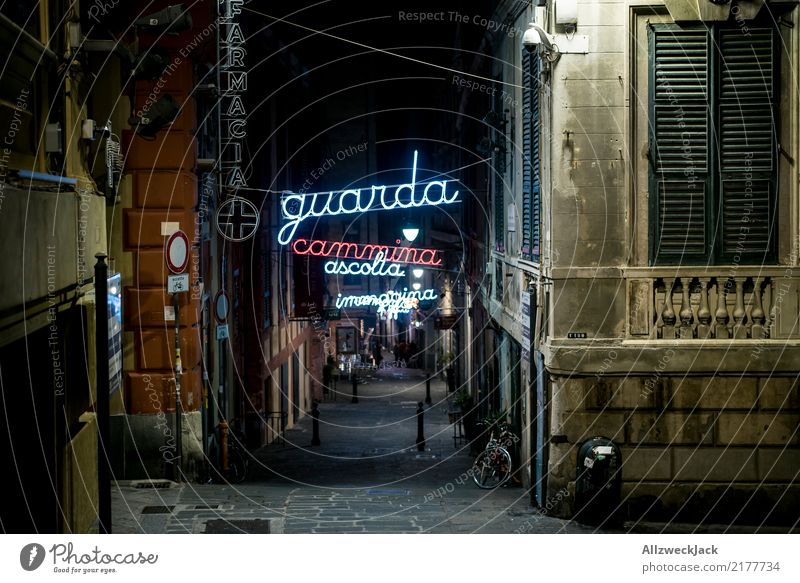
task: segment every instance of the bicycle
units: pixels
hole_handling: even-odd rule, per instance
[[[497,423],[496,427],[500,432],[495,438],[495,426],[491,430],[490,438],[483,452],[478,455],[472,467],[472,477],[477,486],[483,489],[494,489],[506,483],[511,477],[513,464],[509,448],[515,444],[519,439],[514,433],[510,431],[506,423]]]
[[[228,438],[228,467],[227,478],[230,483],[235,484],[241,483],[245,480],[249,465],[248,457],[250,453],[245,450],[243,443],[244,436],[236,432],[231,432]]]
[[[222,454],[218,449],[218,443],[214,440],[214,445],[215,453],[209,457],[208,472],[207,483],[218,483],[237,484],[243,482],[246,478],[249,465],[249,454],[244,447],[244,435],[230,428],[227,441],[227,460],[228,470],[223,469]]]

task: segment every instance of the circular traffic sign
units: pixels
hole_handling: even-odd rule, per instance
[[[229,311],[229,303],[227,294],[222,289],[215,295],[214,306],[214,312],[217,322],[221,324],[226,322]]]
[[[168,268],[175,274],[180,274],[184,272],[188,264],[189,258],[189,240],[186,234],[180,230],[176,230],[169,238],[166,245],[165,257]]]

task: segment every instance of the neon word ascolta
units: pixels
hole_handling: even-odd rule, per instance
[[[283,217],[289,221],[282,226],[278,234],[278,242],[283,245],[288,244],[293,238],[299,225],[308,218],[362,213],[377,210],[405,209],[426,206],[435,206],[454,203],[458,201],[459,190],[447,195],[447,180],[437,180],[422,184],[416,184],[416,176],[418,152],[414,151],[411,181],[397,187],[392,194],[387,191],[387,187],[375,185],[365,189],[351,189],[340,192],[318,193],[289,193],[283,196],[281,203]]]
[[[347,275],[367,275],[380,276],[401,277],[405,275],[405,271],[400,264],[396,263],[387,264],[384,254],[379,252],[372,263],[354,261],[348,262],[337,259],[325,262],[324,269],[326,274]]]
[[[379,245],[372,244],[360,245],[356,243],[344,242],[335,242],[316,240],[298,239],[292,243],[292,251],[299,255],[310,255],[320,257],[335,257],[339,259],[347,259],[373,261],[379,254],[383,254],[387,263],[405,263],[422,265],[434,267],[439,266],[443,263],[438,250],[433,249]]]

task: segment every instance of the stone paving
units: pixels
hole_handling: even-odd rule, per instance
[[[448,424],[445,383],[435,379],[431,384],[432,404],[425,407],[425,452],[416,448],[416,404],[425,398],[424,374],[414,369],[390,369],[358,388],[359,404],[350,403],[349,385],[339,382],[339,398],[320,404],[321,446],[311,448],[311,420],[307,417],[285,435],[285,444],[272,444],[253,453],[247,480],[239,485],[187,483],[166,488],[137,488],[131,483],[119,483],[113,494],[114,532],[143,533],[263,532],[282,533],[584,533],[595,531],[590,527],[546,516],[531,508],[528,492],[516,485],[492,490],[479,490],[467,475],[472,459],[464,443],[454,443],[452,426]]]

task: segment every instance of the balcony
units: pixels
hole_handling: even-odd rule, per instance
[[[626,338],[630,340],[640,339],[694,341],[714,340],[759,341],[800,337],[797,325],[798,299],[798,280],[791,267],[748,267],[727,266],[715,268],[638,268],[627,273],[627,314]]]

